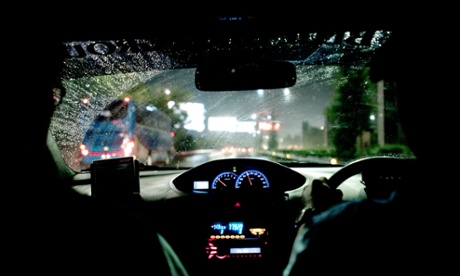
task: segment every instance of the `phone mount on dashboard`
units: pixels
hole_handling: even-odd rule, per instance
[[[91,196],[97,198],[106,199],[111,201],[130,200],[139,196],[140,194],[139,167],[139,162],[132,157],[125,157],[121,158],[98,160],[93,161],[90,168],[91,176]]]

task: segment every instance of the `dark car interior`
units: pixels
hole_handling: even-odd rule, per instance
[[[319,176],[328,177],[331,188],[338,189],[343,184],[358,188],[343,196],[345,201],[362,197],[363,190],[366,198],[384,199],[413,176],[416,162],[413,158],[374,157],[352,160],[346,164],[289,164],[256,158],[238,157],[212,160],[193,167],[180,167],[176,169],[145,166],[132,158],[122,158],[94,161],[89,168],[79,171],[70,170],[53,141],[47,142],[59,172],[59,177],[78,193],[94,198],[110,206],[120,206],[133,212],[152,225],[171,245],[190,275],[257,274],[281,275],[287,263],[298,228],[296,222],[301,206],[302,188]],[[398,31],[399,12],[382,4],[352,4],[344,3],[331,7],[331,3],[309,3],[303,9],[299,3],[289,7],[286,3],[277,8],[237,9],[194,7],[193,11],[178,10],[172,5],[146,11],[139,8],[134,15],[119,14],[113,7],[94,11],[94,18],[81,19],[74,10],[55,15],[63,27],[57,40],[64,42],[123,39],[126,43],[121,49],[143,52],[129,41],[140,37],[152,40],[155,51],[166,53],[177,68],[197,68],[195,81],[198,89],[212,93],[219,91],[241,91],[259,88],[279,88],[292,86],[296,82],[295,70],[287,60],[307,59],[316,48],[312,44],[292,43],[291,56],[277,56],[276,47],[285,47],[267,39],[274,34],[283,34],[286,40],[294,40],[299,33],[339,34],[346,30],[359,36],[359,31],[379,30]],[[62,79],[69,79],[96,74],[107,74],[106,69],[94,62],[91,72],[82,71],[69,61]],[[334,62],[352,65],[357,60],[369,60],[373,53],[363,51],[337,61],[315,60],[311,64]],[[114,61],[112,73],[136,71],[140,65],[134,62],[127,66],[121,61]],[[228,67],[237,65],[245,69],[238,76],[226,74]],[[231,46],[225,45],[229,36],[234,42]],[[207,43],[212,44],[210,48],[200,47]],[[363,35],[362,40],[371,39]]]

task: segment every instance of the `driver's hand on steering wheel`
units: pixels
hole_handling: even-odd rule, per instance
[[[330,207],[342,201],[343,192],[339,189],[331,189],[327,183],[327,178],[322,177],[313,180],[310,185],[305,186],[302,193],[302,209],[296,221],[297,224],[301,223],[306,220],[307,214],[314,214],[319,213],[326,210]]]

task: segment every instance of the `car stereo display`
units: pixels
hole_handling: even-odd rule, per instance
[[[209,259],[221,260],[226,259],[233,258],[262,258],[268,245],[267,236],[268,238],[268,233],[267,228],[257,225],[249,225],[243,222],[234,221],[236,222],[212,222],[209,229],[208,243],[206,248],[206,252]]]

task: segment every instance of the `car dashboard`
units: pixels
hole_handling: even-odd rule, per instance
[[[301,208],[301,195],[303,187],[319,176],[328,177],[341,168],[337,166],[289,167],[280,163],[258,158],[228,158],[210,161],[190,169],[174,170],[140,171],[139,176],[139,190],[134,189],[133,197],[139,200],[117,201],[139,214],[165,237],[179,256],[191,275],[207,275],[224,272],[241,273],[281,273],[288,260],[292,244],[297,231],[295,221]],[[92,176],[82,174],[79,179],[80,184],[73,187],[81,193],[91,195]],[[362,187],[359,178],[351,178],[351,186]],[[354,196],[358,196],[360,188],[356,188]]]

